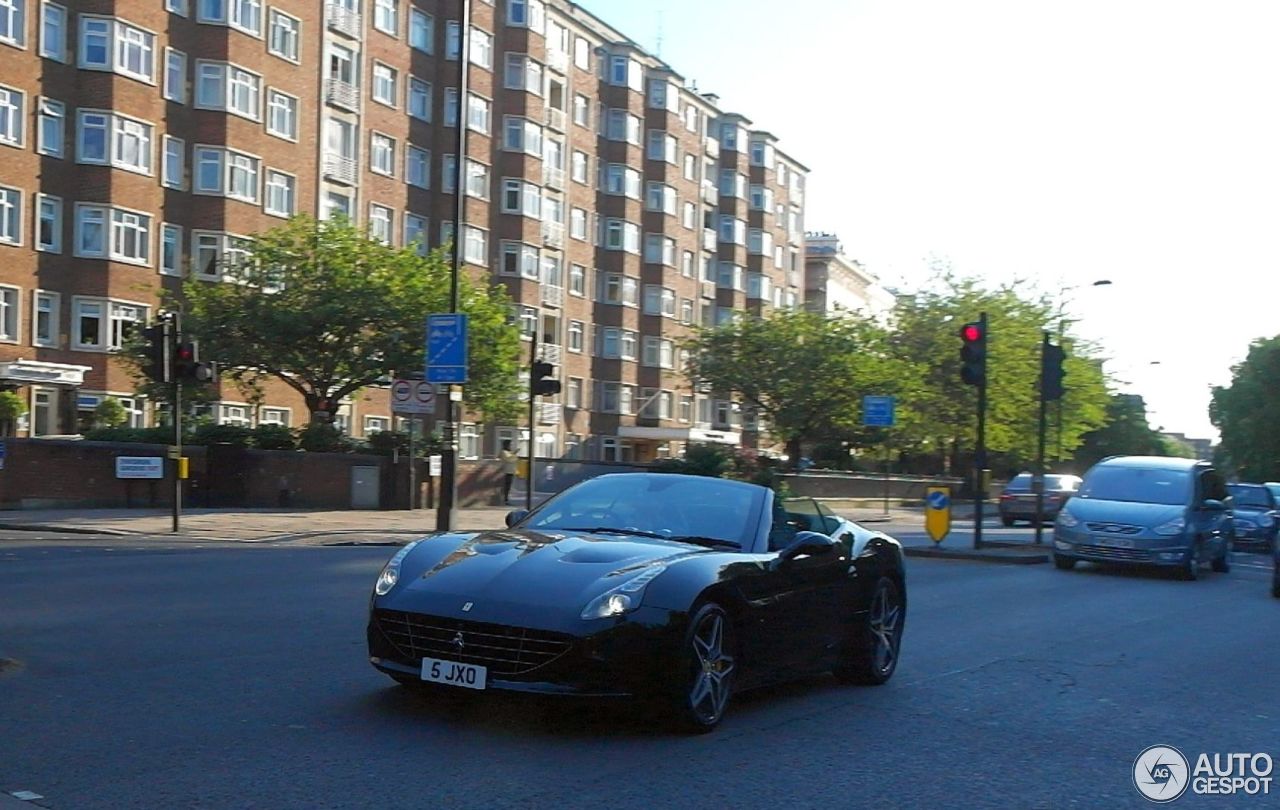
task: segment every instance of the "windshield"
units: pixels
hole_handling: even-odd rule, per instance
[[[1228,489],[1233,498],[1235,508],[1246,507],[1252,507],[1266,509],[1272,508],[1273,504],[1268,488],[1260,486],[1228,485]]]
[[[1190,472],[1183,470],[1149,469],[1113,466],[1101,466],[1093,469],[1086,476],[1077,496],[1084,499],[1092,499],[1170,505],[1178,505],[1187,503],[1191,484]]]
[[[661,474],[606,475],[583,482],[565,491],[538,508],[517,525],[522,528],[538,531],[568,531],[629,530],[675,540],[688,540],[705,544],[730,543],[739,547],[749,546],[758,526],[765,489],[721,479]]]

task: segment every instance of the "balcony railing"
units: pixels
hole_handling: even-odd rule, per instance
[[[715,282],[707,281],[700,282],[700,293],[703,298],[714,299],[716,298],[716,286]]]
[[[560,423],[562,414],[562,406],[558,403],[547,403],[538,403],[538,423],[542,425],[555,425]]]
[[[720,154],[720,146],[719,141],[714,138],[708,137],[705,140],[705,155],[712,158],[718,158]]]
[[[704,202],[713,203],[718,203],[719,197],[719,192],[718,188],[715,184],[705,180],[702,185],[702,198]]]
[[[330,29],[353,39],[359,39],[361,35],[362,23],[362,18],[361,14],[337,3],[328,3],[326,9],[327,24]]]
[[[562,287],[543,284],[541,287],[541,302],[544,306],[561,307],[563,303],[564,292]]]
[[[569,53],[558,49],[549,49],[547,52],[547,63],[549,67],[561,73],[566,73],[568,68],[569,60]]]
[[[564,243],[564,235],[565,227],[563,223],[551,222],[543,222],[541,227],[542,235],[545,244],[552,247],[562,247]]]
[[[563,357],[563,351],[561,346],[554,344],[543,344],[540,348],[541,359],[557,367],[558,368],[561,364]]]
[[[557,108],[548,106],[546,109],[546,122],[549,127],[560,132],[565,132],[567,125],[567,116],[565,111]]]
[[[331,78],[326,81],[325,90],[326,102],[353,112],[358,112],[360,108],[360,89],[355,85],[340,79]]]
[[[559,190],[563,190],[565,186],[565,173],[564,169],[556,167],[548,163],[544,163],[543,178],[544,185]]]
[[[354,159],[338,155],[329,154],[324,156],[324,173],[327,178],[349,185],[356,185],[357,179],[357,164]]]
[[[703,229],[703,249],[708,250],[715,250],[717,247],[717,232],[713,229]]]

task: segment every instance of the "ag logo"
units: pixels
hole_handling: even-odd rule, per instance
[[[1189,763],[1183,754],[1175,747],[1164,745],[1156,745],[1147,748],[1141,752],[1134,762],[1132,776],[1135,787],[1145,798],[1158,803],[1164,803],[1176,800],[1186,791],[1189,781]]]

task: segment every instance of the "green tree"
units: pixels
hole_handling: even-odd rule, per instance
[[[113,397],[105,397],[94,409],[94,426],[102,428],[115,428],[124,424],[128,419],[128,415],[121,402]]]
[[[988,313],[988,405],[986,443],[989,450],[1024,460],[1034,459],[1038,426],[1038,383],[1040,368],[1040,347],[1045,330],[1057,333],[1053,307],[1047,297],[1027,297],[1016,283],[990,289],[974,279],[957,277],[945,271],[937,273],[929,285],[914,294],[900,296],[892,313],[894,331],[890,344],[902,374],[916,375],[913,394],[900,405],[902,415],[895,433],[897,445],[909,450],[955,456],[958,449],[973,449],[975,438],[977,388],[960,380],[959,327]],[[1107,399],[1106,384],[1100,361],[1086,342],[1071,340],[1069,333],[1064,341],[1066,352],[1061,440],[1063,448],[1075,448],[1084,433],[1103,425]],[[1050,404],[1049,455],[1057,448],[1056,405]]]
[[[1221,450],[1242,479],[1253,481],[1280,481],[1280,393],[1280,335],[1267,339],[1260,339],[1253,342],[1244,361],[1232,368],[1232,379],[1230,385],[1213,388],[1209,417],[1221,434]]]
[[[769,433],[786,444],[793,465],[799,462],[802,443],[833,428],[848,428],[858,425],[863,394],[895,394],[898,382],[888,356],[885,331],[872,321],[853,315],[830,317],[813,312],[777,310],[766,318],[745,317],[717,327],[701,330],[685,345],[689,352],[687,372],[691,380],[723,395],[734,394],[759,415]]]
[[[1148,424],[1145,402],[1141,396],[1132,394],[1112,394],[1107,407],[1105,425],[1084,435],[1082,442],[1075,454],[1073,465],[1080,473],[1101,459],[1115,455],[1171,455],[1166,439]]]
[[[426,315],[449,310],[450,264],[439,250],[422,257],[413,248],[395,249],[370,238],[344,220],[317,221],[300,217],[250,240],[244,259],[221,267],[223,284],[191,279],[183,283],[184,330],[201,342],[202,359],[216,361],[253,384],[254,375],[274,376],[301,394],[313,415],[322,400],[336,400],[367,386],[422,368]],[[517,375],[519,336],[510,319],[509,299],[503,286],[475,282],[465,276],[459,279],[460,310],[469,315],[469,384],[464,388],[465,406],[496,419],[511,418],[519,409]]]
[[[11,436],[14,431],[14,425],[27,411],[27,406],[23,399],[14,391],[0,391],[0,436]]]

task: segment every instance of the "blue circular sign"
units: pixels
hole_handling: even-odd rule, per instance
[[[949,497],[945,492],[935,491],[928,494],[927,501],[929,508],[939,510],[947,508],[949,501]]]

